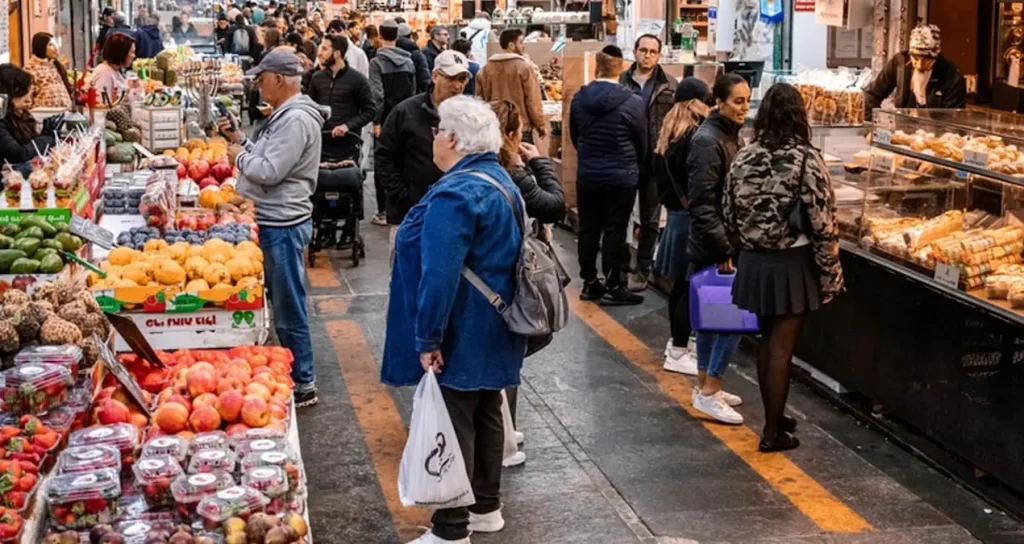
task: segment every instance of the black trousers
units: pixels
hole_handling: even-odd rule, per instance
[[[453,424],[476,500],[474,506],[436,510],[432,516],[433,534],[444,540],[457,540],[468,537],[469,512],[480,514],[492,513],[500,508],[500,483],[504,443],[504,431],[501,413],[501,391],[461,391],[440,387]]]
[[[648,179],[641,179],[638,187],[640,232],[636,256],[637,265],[636,270],[642,274],[649,274],[652,269],[655,248],[659,233],[661,204],[656,181],[652,177]]]
[[[578,254],[581,278],[587,283],[597,278],[597,256],[600,249],[602,256],[602,266],[608,288],[615,288],[622,284],[625,272],[629,269],[630,256],[626,240],[629,221],[637,191],[636,187],[590,187],[577,183],[577,201],[579,221],[578,244]]]
[[[386,213],[386,194],[385,189],[381,180],[374,171],[374,178],[375,194],[377,209],[376,211],[378,215],[382,215]],[[373,141],[374,153],[375,153],[377,143],[377,139],[375,136]]]

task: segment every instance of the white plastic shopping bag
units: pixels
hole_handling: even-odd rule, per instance
[[[512,418],[505,390],[501,390],[501,397],[502,402],[501,409],[503,422],[504,436],[503,459],[507,459],[514,455],[518,452],[518,446],[516,441],[514,424]]]
[[[400,501],[406,506],[423,506],[439,509],[474,505],[475,499],[457,438],[434,372],[426,372],[416,390],[409,434],[400,464],[399,483]]]

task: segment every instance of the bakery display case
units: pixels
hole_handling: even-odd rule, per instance
[[[961,110],[901,110],[880,112],[873,128],[868,166],[852,184],[863,193],[859,207],[840,199],[841,232],[849,244],[896,263],[911,273],[931,279],[940,286],[970,296],[975,301],[1024,324],[1024,134],[1018,127],[1017,116]]]

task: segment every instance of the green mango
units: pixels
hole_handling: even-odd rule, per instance
[[[54,221],[52,224],[58,232],[70,232],[70,226],[67,222],[61,221]]]
[[[43,257],[51,255],[59,255],[59,251],[55,249],[47,247],[41,247],[32,254],[30,258],[41,261]]]
[[[40,227],[36,226],[29,226],[22,229],[15,237],[16,240],[26,238],[34,238],[42,240],[45,236],[43,231]]]
[[[46,239],[42,241],[42,248],[51,248],[57,251],[57,252],[61,252],[65,250],[63,244],[59,241],[55,239]]]
[[[62,246],[63,250],[71,252],[75,252],[81,248],[84,244],[83,240],[78,236],[70,233],[60,232],[55,236],[54,241],[59,242]]]
[[[8,249],[13,245],[14,239],[10,237],[0,234],[0,249]]]
[[[39,267],[39,272],[47,274],[55,274],[61,272],[64,267],[64,263],[58,255],[54,254],[55,255],[48,255],[42,258]]]
[[[26,254],[31,255],[42,246],[42,239],[27,237],[25,238],[16,239],[12,247],[25,252]]]
[[[30,216],[25,218],[22,222],[23,227],[37,227],[41,229],[45,238],[51,238],[58,233],[57,229],[43,218],[39,216]]]
[[[20,258],[26,258],[27,254],[23,251],[15,249],[2,249],[0,252],[0,273],[8,273],[11,266],[14,261]]]
[[[29,274],[36,273],[39,269],[41,262],[36,260],[25,258],[19,258],[12,263],[10,269],[10,273],[15,274]]]
[[[15,223],[11,223],[4,226],[3,231],[3,235],[14,238],[22,229],[21,225]]]

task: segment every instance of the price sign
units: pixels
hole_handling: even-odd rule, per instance
[[[960,269],[945,263],[937,263],[936,266],[934,278],[938,283],[951,287],[955,289],[959,287],[959,283]]]
[[[127,369],[117,360],[114,354],[109,348],[104,340],[97,335],[94,335],[94,339],[100,360],[104,365],[117,379],[125,388],[148,417],[152,416],[148,405],[145,400],[145,396],[141,388],[137,382]]]
[[[988,158],[989,156],[987,152],[964,149],[963,154],[964,156],[963,163],[967,165],[983,169],[987,169],[988,165]]]
[[[887,145],[891,145],[892,139],[892,132],[889,130],[876,127],[873,131],[872,137],[873,141],[879,143]]]
[[[90,242],[94,243],[98,246],[108,250],[113,248],[115,237],[113,233],[97,224],[78,216],[71,217],[70,226],[71,232]]]

